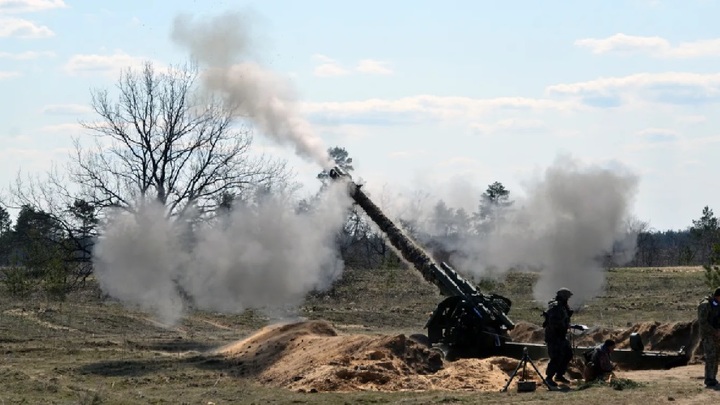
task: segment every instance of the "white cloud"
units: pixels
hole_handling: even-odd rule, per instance
[[[0,37],[36,38],[45,38],[55,36],[54,32],[46,26],[38,25],[26,19],[11,17],[0,17]]]
[[[314,120],[321,123],[335,122],[348,124],[381,125],[403,122],[419,122],[430,119],[439,120],[451,120],[460,119],[475,120],[478,116],[490,111],[519,109],[562,110],[569,110],[577,107],[577,103],[570,101],[557,101],[546,99],[539,99],[516,97],[510,97],[487,99],[480,99],[465,97],[454,97],[422,95],[395,99],[370,99],[361,101],[304,103],[302,107],[304,112],[313,116]]]
[[[79,123],[62,123],[60,124],[48,125],[44,126],[39,129],[40,132],[52,133],[69,134],[77,134],[84,131],[86,129]]]
[[[663,128],[647,128],[637,132],[637,135],[642,138],[647,142],[671,142],[675,141],[679,139],[679,133],[675,130]]]
[[[610,77],[569,84],[561,84],[549,86],[546,90],[550,93],[565,94],[580,94],[586,92],[591,92],[622,88],[639,87],[648,86],[658,84],[682,84],[704,86],[714,86],[720,83],[720,74],[707,74],[672,72],[665,73],[642,73],[619,77]]]
[[[349,71],[336,64],[332,63],[325,63],[315,67],[314,74],[319,77],[330,77],[348,75]]]
[[[312,56],[319,64],[315,67],[314,72],[315,76],[322,77],[330,77],[341,76],[349,74],[349,70],[344,68],[333,59],[325,55],[321,54],[316,54]]]
[[[312,58],[316,60],[320,63],[335,63],[335,60],[331,58],[326,55],[322,54],[314,54]]]
[[[44,106],[41,111],[43,114],[54,115],[77,115],[91,113],[93,112],[93,109],[89,106],[81,104],[55,104]]]
[[[593,53],[599,54],[613,52],[643,52],[663,50],[671,46],[668,41],[659,37],[648,37],[632,36],[621,33],[602,39],[589,38],[576,40],[575,45],[586,48],[590,48]]]
[[[369,74],[389,75],[394,72],[387,66],[389,64],[386,62],[369,59],[365,59],[361,60],[356,68],[357,71],[362,73]]]
[[[694,153],[700,150],[707,149],[710,145],[714,145],[720,143],[720,135],[699,136],[690,134],[682,134],[674,130],[663,128],[647,128],[635,133],[639,140],[625,144],[624,149],[630,152],[641,152],[653,150],[670,150],[674,152],[679,152]]]
[[[383,75],[389,75],[394,72],[388,67],[388,63],[372,59],[364,59],[358,62],[357,66],[353,69],[347,68],[334,59],[322,54],[316,54],[312,56],[318,63],[314,70],[315,76],[322,77],[328,77],[345,76],[355,72],[364,74]]]
[[[686,115],[676,116],[675,119],[678,122],[692,124],[696,124],[700,123],[705,122],[707,121],[707,117],[703,115],[693,114],[689,115]]]
[[[672,45],[669,41],[663,38],[655,36],[635,36],[619,33],[609,37],[601,39],[588,38],[575,41],[575,45],[582,47],[588,48],[595,54],[615,53],[624,54],[645,54],[659,58],[688,58],[714,56],[720,56],[720,38],[680,43],[676,45]]]
[[[475,123],[471,125],[471,128],[479,134],[491,134],[500,132],[515,131],[537,130],[545,128],[545,124],[540,120],[523,119],[513,118],[498,121],[490,124],[480,123]]]
[[[67,160],[73,151],[71,148],[62,148],[46,149],[26,147],[5,147],[0,149],[0,173],[14,174],[21,170],[27,173],[39,172],[50,169],[53,163],[59,163]]]
[[[423,157],[428,155],[428,150],[418,149],[416,150],[407,150],[395,151],[388,154],[388,157],[392,159],[411,159]]]
[[[15,77],[21,76],[21,72],[15,71],[0,71],[0,80],[7,79]]]
[[[109,55],[93,54],[79,54],[72,56],[64,66],[66,73],[73,75],[99,74],[116,76],[121,69],[132,68],[140,68],[144,62],[143,58],[132,56],[119,50],[114,53]]]
[[[614,107],[633,101],[680,105],[692,105],[720,101],[720,73],[704,74],[680,72],[666,72],[664,73],[642,73],[619,77],[606,77],[583,82],[553,85],[546,88],[546,93],[550,95],[563,95],[580,97],[586,105],[598,107]]]
[[[43,57],[54,57],[55,53],[51,51],[26,51],[20,53],[0,52],[0,59],[25,60],[37,59]]]
[[[0,12],[9,13],[19,13],[36,12],[60,8],[66,8],[67,6],[63,0],[0,0]]]

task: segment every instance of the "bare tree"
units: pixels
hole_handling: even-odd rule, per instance
[[[51,273],[69,280],[62,285],[72,288],[92,271],[91,257],[98,230],[96,226],[104,221],[104,209],[115,206],[134,214],[142,203],[153,201],[163,204],[167,218],[181,217],[192,209],[194,214],[214,213],[219,207],[229,207],[232,202],[251,199],[258,190],[290,190],[294,186],[288,182],[291,174],[284,161],[276,161],[251,152],[252,137],[250,131],[243,126],[235,107],[210,94],[203,93],[196,84],[199,73],[194,65],[160,70],[147,63],[139,70],[128,69],[121,74],[115,91],[92,90],[92,107],[99,117],[97,121],[81,123],[95,138],[95,144],[87,148],[76,138],[74,152],[65,172],[53,167],[46,177],[31,174],[25,178],[19,174],[5,199],[8,207],[19,209],[25,206],[50,218],[62,234],[53,246],[55,268],[62,270]]]
[[[92,91],[92,108],[101,117],[99,121],[81,124],[97,137],[95,147],[87,150],[76,139],[76,151],[70,174],[71,180],[80,187],[80,194],[85,200],[101,209],[107,207],[119,207],[134,213],[138,203],[153,200],[165,206],[167,217],[182,215],[190,208],[197,209],[201,213],[212,212],[221,204],[225,195],[240,195],[258,186],[267,186],[286,179],[289,175],[284,162],[251,155],[251,132],[238,124],[235,107],[211,95],[200,92],[195,85],[198,72],[194,65],[158,71],[148,61],[140,71],[127,70],[122,73],[117,85],[117,99],[112,100],[107,90]]]

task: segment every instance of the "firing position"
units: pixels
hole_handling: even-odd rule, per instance
[[[607,339],[603,344],[597,346],[591,353],[585,369],[584,377],[587,382],[600,379],[605,380],[608,378],[613,371],[615,367],[611,360],[612,354],[616,345],[615,341],[611,339]]]
[[[705,375],[704,382],[707,387],[718,387],[717,378],[720,343],[720,288],[717,288],[712,296],[706,298],[698,305],[698,322],[704,354],[705,368]]]
[[[547,349],[550,360],[546,369],[546,381],[551,386],[557,386],[557,382],[567,383],[571,382],[564,375],[573,356],[571,344],[567,337],[567,333],[570,326],[570,320],[573,312],[568,305],[568,300],[573,294],[568,288],[562,288],[557,291],[555,299],[549,302],[547,311],[544,312],[545,320],[543,324]]]

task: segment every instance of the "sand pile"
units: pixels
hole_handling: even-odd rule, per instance
[[[581,334],[575,336],[575,344],[582,346],[590,346],[599,344],[610,337],[618,343],[618,348],[629,348],[629,338],[632,333],[638,333],[641,337],[647,351],[675,351],[684,346],[689,350],[695,349],[699,340],[696,322],[679,322],[663,324],[659,322],[645,322],[632,325],[622,329],[612,329],[601,327],[593,327]],[[542,343],[544,339],[543,327],[525,322],[518,322],[515,329],[510,332],[511,339],[516,342]]]
[[[516,324],[514,329],[509,332],[512,341],[520,342],[539,343],[543,343],[544,339],[544,332],[543,328],[537,325],[519,320]]]
[[[321,320],[268,326],[248,338],[216,350],[213,354],[223,356],[233,367],[233,373],[242,376],[251,376],[263,384],[299,391],[401,391],[405,390],[498,391],[503,388],[517,365],[519,360],[503,357],[496,357],[485,359],[462,359],[451,362],[444,361],[439,353],[403,335],[339,335],[329,323]],[[593,346],[610,337],[618,341],[621,348],[629,345],[628,337],[634,332],[641,334],[646,350],[676,350],[684,345],[693,353],[697,352],[697,331],[694,323],[661,324],[657,322],[648,322],[634,325],[622,330],[612,330],[605,328],[592,328],[577,338],[577,345]],[[543,341],[542,327],[521,321],[511,333],[512,341],[538,343]],[[580,378],[582,365],[576,358],[567,373],[574,378]],[[537,373],[528,365],[526,378],[541,382]],[[542,372],[546,366],[546,359],[536,359],[535,364]]]
[[[339,335],[327,322],[311,321],[291,324],[268,326],[249,338],[217,350],[215,354],[223,355],[234,365],[239,375],[254,375],[260,383],[301,391],[350,391],[365,390],[388,391],[417,390],[437,390],[500,391],[517,365],[517,360],[501,357],[486,359],[462,359],[451,363],[443,361],[439,353],[401,335],[394,336],[378,335]],[[528,367],[528,376],[540,381],[533,371]]]

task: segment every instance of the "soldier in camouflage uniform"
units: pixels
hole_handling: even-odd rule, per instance
[[[704,352],[705,368],[705,383],[706,387],[713,387],[717,388],[718,384],[717,378],[718,366],[718,352],[720,348],[720,288],[717,288],[712,296],[708,297],[701,302],[698,307],[698,323]]]
[[[545,320],[543,324],[548,353],[550,360],[547,366],[546,373],[546,381],[551,386],[557,386],[557,382],[569,383],[570,382],[564,375],[573,356],[571,344],[567,338],[567,333],[570,326],[570,321],[573,311],[569,308],[568,303],[569,298],[573,295],[571,291],[566,288],[562,288],[557,291],[555,300],[549,302],[548,310],[543,313]]]

